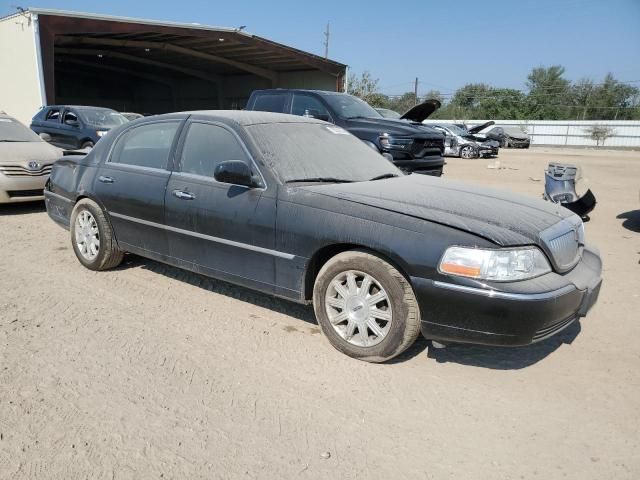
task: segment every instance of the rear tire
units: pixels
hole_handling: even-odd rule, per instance
[[[413,344],[420,331],[420,315],[419,308],[413,289],[405,277],[395,268],[385,260],[371,253],[356,250],[340,253],[329,260],[321,269],[315,281],[313,297],[314,309],[319,326],[333,347],[351,357],[370,362],[385,362],[400,354]]]
[[[76,203],[71,215],[70,229],[72,246],[77,257],[81,264],[90,270],[101,271],[116,267],[122,262],[124,254],[118,247],[110,224],[103,211],[98,204],[89,199],[85,198]]]

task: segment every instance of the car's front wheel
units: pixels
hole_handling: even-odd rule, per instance
[[[383,362],[391,359],[406,350],[417,338],[420,328],[420,313],[413,289],[405,277],[394,267],[384,259],[365,251],[349,251],[338,254],[328,261],[321,269],[315,281],[313,303],[318,322],[323,332],[334,347],[340,351],[354,358],[372,362]]]
[[[460,153],[460,157],[466,159],[470,159],[475,157],[476,156],[473,147],[469,146],[465,146],[461,148]]]
[[[120,264],[123,258],[123,253],[118,247],[110,224],[100,206],[92,200],[86,198],[79,201],[75,206],[72,212],[70,226],[71,240],[74,251],[79,261],[87,268],[94,270],[104,270],[115,267]]]

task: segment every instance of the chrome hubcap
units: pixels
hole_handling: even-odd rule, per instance
[[[76,217],[74,232],[76,245],[78,250],[84,259],[91,261],[94,260],[99,253],[100,239],[97,223],[92,214],[86,210],[82,210]]]
[[[370,275],[359,271],[350,270],[336,275],[330,283],[325,296],[325,307],[327,315],[335,331],[344,339],[351,344],[362,347],[371,347],[381,342],[387,335],[392,322],[392,310],[391,303],[387,294],[378,281]]]
[[[472,149],[468,147],[464,147],[466,148],[463,148],[461,153],[463,158],[471,158],[472,154]]]

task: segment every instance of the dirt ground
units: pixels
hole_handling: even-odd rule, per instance
[[[551,160],[579,163],[599,203],[586,227],[587,238],[601,247],[606,277],[598,305],[582,323],[543,343],[516,349],[452,346],[444,350],[429,350],[423,339],[392,364],[366,364],[338,354],[319,333],[310,307],[299,306],[132,256],[115,271],[95,273],[83,268],[75,258],[66,232],[48,219],[41,204],[0,207],[0,478],[5,479],[198,479],[305,479],[639,479],[640,469],[640,152],[538,149],[500,152],[501,170],[486,168],[493,161],[448,159],[446,177],[506,188],[539,197],[543,190],[543,167]]]

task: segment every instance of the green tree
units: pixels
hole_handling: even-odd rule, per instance
[[[566,118],[571,109],[570,81],[564,78],[565,68],[559,65],[547,67],[540,66],[533,69],[527,78],[528,95],[527,100],[528,107],[526,117],[533,120],[554,120]]]

